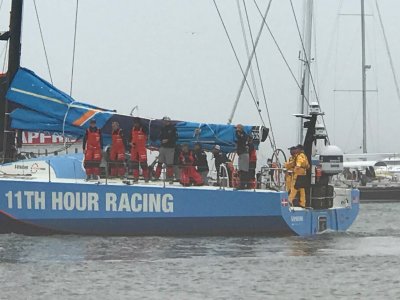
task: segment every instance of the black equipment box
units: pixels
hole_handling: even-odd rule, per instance
[[[333,206],[334,189],[333,186],[329,185],[313,185],[311,189],[311,207],[314,209],[325,209],[332,208]]]

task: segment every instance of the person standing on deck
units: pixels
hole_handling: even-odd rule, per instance
[[[249,137],[244,131],[243,125],[239,124],[236,127],[236,151],[238,155],[238,167],[239,171],[240,183],[239,189],[245,189],[249,187],[249,150],[248,141]]]
[[[307,172],[310,168],[310,165],[308,159],[303,150],[303,145],[297,145],[295,152],[295,161],[293,173],[292,185],[288,200],[293,206],[293,201],[297,195],[297,193],[300,193],[299,206],[305,208],[306,204],[306,197],[305,188],[303,187],[296,189],[296,183],[300,175],[301,176],[306,176]]]
[[[173,170],[174,156],[177,138],[177,132],[175,126],[171,123],[171,119],[168,117],[163,117],[163,121],[164,125],[161,129],[160,138],[159,136],[160,142],[160,146],[159,150],[158,163],[155,174],[155,178],[158,179],[160,178],[163,163],[165,163],[167,168],[166,172],[167,180],[171,183],[173,183]]]
[[[203,149],[201,143],[196,143],[194,147],[193,155],[194,159],[194,163],[193,165],[197,167],[197,172],[201,175],[204,185],[208,185],[208,178],[209,168],[207,160],[207,155]]]
[[[111,166],[111,176],[114,177],[118,176],[122,177],[125,176],[125,167],[124,163],[125,159],[125,150],[126,142],[125,137],[121,128],[120,127],[118,122],[112,122],[112,141],[109,159]]]
[[[284,166],[286,170],[285,173],[285,180],[286,190],[289,194],[292,186],[293,172],[295,165],[295,158],[296,148],[297,147],[293,146],[289,148],[291,157],[286,161]]]
[[[91,119],[89,128],[86,131],[83,140],[84,163],[84,167],[86,171],[87,176],[87,180],[94,179],[99,179],[100,171],[100,166],[102,154],[103,141],[101,131],[96,125],[96,119]]]
[[[147,141],[147,131],[141,126],[139,118],[134,118],[134,125],[131,131],[130,139],[129,143],[131,148],[130,154],[131,164],[132,165],[134,181],[139,181],[139,166],[141,167],[143,175],[145,182],[149,182],[149,173],[147,159],[147,147],[146,149]]]

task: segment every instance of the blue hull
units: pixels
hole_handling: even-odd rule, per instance
[[[113,184],[71,183],[29,182],[24,181],[0,180],[0,233],[13,232],[25,234],[51,234],[56,233],[94,235],[214,235],[312,235],[322,230],[346,231],[358,215],[358,190],[351,191],[350,205],[345,208],[318,210],[291,209],[287,204],[287,193],[271,191],[243,191],[221,190],[210,188],[199,188],[167,187],[138,185],[130,186]]]

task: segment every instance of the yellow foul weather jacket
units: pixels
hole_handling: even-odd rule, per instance
[[[310,163],[309,165],[308,159],[304,152],[301,152],[296,156],[295,161],[294,173],[296,176],[294,177],[297,177],[297,175],[306,175],[307,170],[310,168]]]
[[[290,191],[292,184],[293,173],[295,166],[295,156],[291,156],[287,162],[286,161],[284,166],[286,169],[285,179],[286,189],[288,191]]]

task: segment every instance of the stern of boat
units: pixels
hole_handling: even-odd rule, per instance
[[[336,189],[333,201],[333,205],[331,208],[321,209],[294,207],[287,205],[282,205],[282,216],[292,231],[299,236],[308,236],[327,231],[335,231],[340,232],[345,231],[354,223],[359,211],[359,196],[360,194],[358,189],[344,188]]]

